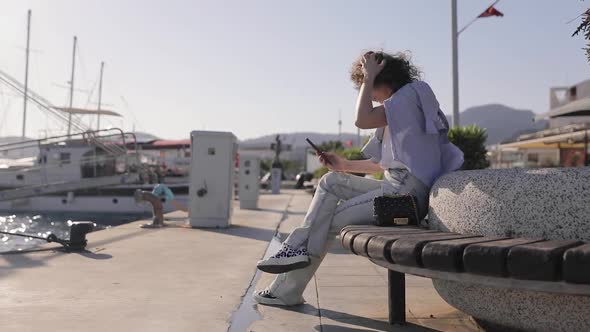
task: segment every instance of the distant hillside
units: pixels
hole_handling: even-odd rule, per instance
[[[4,144],[8,144],[23,141],[32,140],[32,138],[29,138],[27,137],[23,139],[22,137],[18,136],[6,136],[4,137],[0,137],[0,145]]]
[[[486,129],[488,134],[487,144],[494,144],[515,138],[520,134],[532,132],[544,129],[548,126],[547,121],[541,121],[533,122],[535,113],[530,110],[520,110],[499,104],[490,104],[468,108],[461,113],[461,125],[468,125],[475,124]],[[292,144],[294,148],[307,146],[305,138],[309,138],[315,143],[320,144],[332,140],[338,140],[338,134],[327,134],[308,132],[297,132],[295,133],[284,133],[280,134],[281,138],[285,144]],[[252,139],[245,140],[240,142],[242,146],[270,144],[274,142],[276,134],[272,134]],[[356,134],[350,133],[343,133],[341,137],[342,141],[352,140],[353,144],[357,145],[357,138]],[[452,122],[452,117],[448,116],[450,124]],[[361,137],[362,142],[365,137]]]
[[[475,124],[486,129],[488,134],[487,144],[494,144],[513,139],[520,134],[541,130],[546,128],[548,124],[545,120],[533,122],[535,113],[530,110],[520,110],[499,104],[490,104],[468,108],[462,112],[460,117],[461,125],[468,125]],[[452,117],[448,117],[451,123]]]
[[[318,144],[332,140],[339,140],[339,134],[328,134],[309,132],[297,132],[295,133],[283,133],[279,134],[283,143],[293,145],[293,147],[307,147],[307,143],[304,139],[308,138],[315,143]],[[260,145],[273,143],[277,134],[273,134],[271,135],[267,135],[257,138],[245,140],[240,142],[240,145],[244,146],[253,145]],[[357,145],[357,135],[350,133],[342,133],[341,138],[342,141],[352,140],[353,144]],[[362,142],[365,137],[361,137]]]

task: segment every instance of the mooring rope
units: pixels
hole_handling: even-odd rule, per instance
[[[38,239],[47,241],[49,237],[41,237],[28,234],[18,233],[14,233],[2,231],[0,231],[0,234],[10,235],[24,237]],[[51,233],[50,235],[52,235]]]

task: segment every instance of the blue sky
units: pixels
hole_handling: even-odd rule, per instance
[[[68,90],[63,88],[69,79],[73,34],[79,37],[79,53],[75,87],[95,93],[79,92],[75,98],[75,106],[94,107],[100,61],[106,61],[103,100],[109,107],[123,114],[126,118],[105,120],[105,124],[150,132],[165,138],[183,138],[196,129],[232,131],[241,139],[279,132],[310,131],[337,132],[338,112],[342,111],[343,131],[355,132],[353,118],[356,93],[348,78],[349,65],[362,50],[380,48],[390,51],[411,50],[415,63],[424,71],[424,79],[432,85],[446,114],[452,113],[450,29],[450,0],[386,0],[382,1],[318,0],[281,1],[261,0],[154,1],[124,0],[4,0],[0,6],[0,69],[22,80],[24,76],[24,52],[27,8],[33,10],[30,86],[57,105],[67,104]],[[574,84],[589,77],[581,38],[569,38],[577,22],[565,24],[581,13],[590,3],[574,0],[501,0],[497,7],[505,17],[480,19],[459,37],[461,108],[495,102],[538,112],[547,111],[549,86]],[[0,85],[0,136],[20,134],[22,101]],[[487,7],[492,1],[459,0],[459,27],[463,26]],[[38,110],[30,107],[27,135],[34,137],[57,126]]]

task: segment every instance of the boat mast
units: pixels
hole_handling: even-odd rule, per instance
[[[24,90],[23,111],[22,137],[24,139],[26,135],[26,120],[28,92],[28,79],[29,59],[29,55],[30,51],[29,47],[30,43],[30,31],[31,15],[31,11],[29,8],[27,19],[27,36],[26,47],[25,70]]]
[[[72,64],[71,77],[70,84],[70,88],[69,105],[70,111],[68,114],[68,125],[67,132],[68,138],[71,134],[72,114],[73,103],[74,83],[75,64],[76,48],[77,41],[77,37],[75,35],[73,38],[73,47]]]
[[[100,116],[102,96],[102,90],[103,74],[104,66],[104,62],[105,61],[101,62],[100,75],[99,83],[98,100],[98,105],[97,124],[97,130],[100,130]]]

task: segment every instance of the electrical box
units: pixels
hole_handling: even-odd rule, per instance
[[[238,193],[240,202],[240,209],[257,209],[258,205],[259,191],[260,160],[258,157],[250,156],[244,156],[240,156],[239,171],[239,189]]]
[[[236,136],[229,132],[193,131],[191,135],[191,154],[189,200],[189,218],[191,227],[216,228],[229,227],[231,223],[233,194],[234,189],[235,158],[237,150]]]

